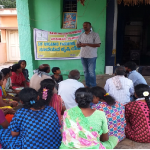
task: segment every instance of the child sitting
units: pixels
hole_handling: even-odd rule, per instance
[[[61,143],[61,134],[59,128],[59,120],[56,112],[52,107],[48,106],[50,102],[52,95],[48,95],[45,93],[45,89],[43,89],[41,95],[40,93],[39,97],[37,91],[31,88],[24,88],[19,94],[19,99],[20,97],[22,104],[23,102],[23,108],[19,109],[15,114],[15,115],[12,120],[8,129],[1,129],[0,132],[0,141],[3,149],[9,149],[58,149]]]
[[[61,82],[62,80],[63,82],[63,78],[61,74],[60,76],[61,72],[59,67],[54,67],[53,66],[52,71],[54,75],[51,76],[53,80],[57,83]]]
[[[31,81],[29,79],[28,70],[24,68],[26,68],[26,61],[25,60],[21,60],[17,63],[20,64],[21,68],[22,68],[22,72],[27,82]]]
[[[27,87],[27,82],[22,72],[22,68],[21,68],[20,64],[14,64],[12,67],[12,73],[11,80],[13,89],[15,89],[17,87]]]

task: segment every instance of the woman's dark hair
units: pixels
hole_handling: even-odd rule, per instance
[[[21,65],[19,64],[14,64],[12,67],[11,71],[14,72],[18,71],[17,70],[21,68]]]
[[[5,68],[0,71],[3,73],[4,77],[5,76],[11,72],[11,69],[9,68]]]
[[[132,71],[135,70],[136,70],[136,63],[132,61],[130,61],[126,63],[125,64],[124,66],[132,70]]]
[[[52,71],[54,75],[56,71],[61,69],[58,67],[54,67],[53,66]]]
[[[53,95],[53,90],[55,86],[55,83],[53,79],[46,79],[42,81],[41,80],[40,86],[41,84],[41,87],[38,92],[38,93],[40,100],[40,101],[44,101],[45,105],[49,105],[50,102]],[[45,101],[43,98],[43,90],[45,89],[49,90],[47,92],[47,97]]]
[[[150,92],[150,89],[148,85],[142,84],[138,84],[140,85],[135,86],[134,90],[135,88],[135,94],[136,94],[138,98],[142,98],[145,97],[145,100],[150,111],[150,99],[149,101],[150,94],[149,96]],[[148,92],[149,93],[148,96],[144,96],[144,92]],[[149,117],[150,119],[150,115],[149,113]]]
[[[20,91],[19,96],[20,99],[23,103],[23,108],[30,109],[31,107],[35,109],[39,109],[43,107],[42,102],[41,103],[38,99],[37,101],[38,93],[35,89],[29,88],[24,88],[24,89]],[[31,102],[35,101],[33,102],[36,102],[32,104]]]
[[[0,71],[0,82],[3,78],[3,75]]]
[[[92,92],[93,96],[100,98],[98,99],[103,99],[107,104],[111,106],[114,105],[116,104],[114,103],[116,103],[114,98],[111,96],[110,95],[106,95],[106,91],[101,87],[97,86],[95,88],[94,86],[91,90],[91,94]]]
[[[21,60],[17,63],[21,65],[22,62],[25,62],[26,65],[26,61],[25,60]]]
[[[88,88],[80,88],[76,90],[75,95],[76,102],[78,103],[78,107],[83,108],[88,108],[89,107],[91,102],[92,102],[93,98],[93,97],[92,93],[90,93]]]

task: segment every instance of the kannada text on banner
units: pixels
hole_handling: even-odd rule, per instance
[[[37,29],[34,29],[34,40],[35,58],[37,60],[43,60],[58,59],[80,59],[79,55],[80,53],[80,48],[77,47],[77,40],[80,34],[84,32],[83,31],[82,29],[80,30],[69,32],[64,33],[50,32]]]

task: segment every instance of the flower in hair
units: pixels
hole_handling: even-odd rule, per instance
[[[44,88],[43,87],[43,92],[42,99],[46,100],[48,95],[48,93],[47,95],[48,89]]]
[[[104,97],[109,95],[109,93],[106,93],[104,96]]]
[[[30,103],[32,106],[35,102],[35,100],[31,100]]]
[[[143,96],[145,97],[149,96],[149,92],[148,91],[144,91],[146,92],[143,92]]]

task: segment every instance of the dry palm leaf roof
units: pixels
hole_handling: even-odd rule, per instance
[[[142,4],[146,4],[144,5],[150,4],[150,0],[117,0],[118,4],[121,4],[123,1],[124,5],[131,6]],[[84,4],[86,0],[76,0],[81,2],[80,3],[84,6]]]

